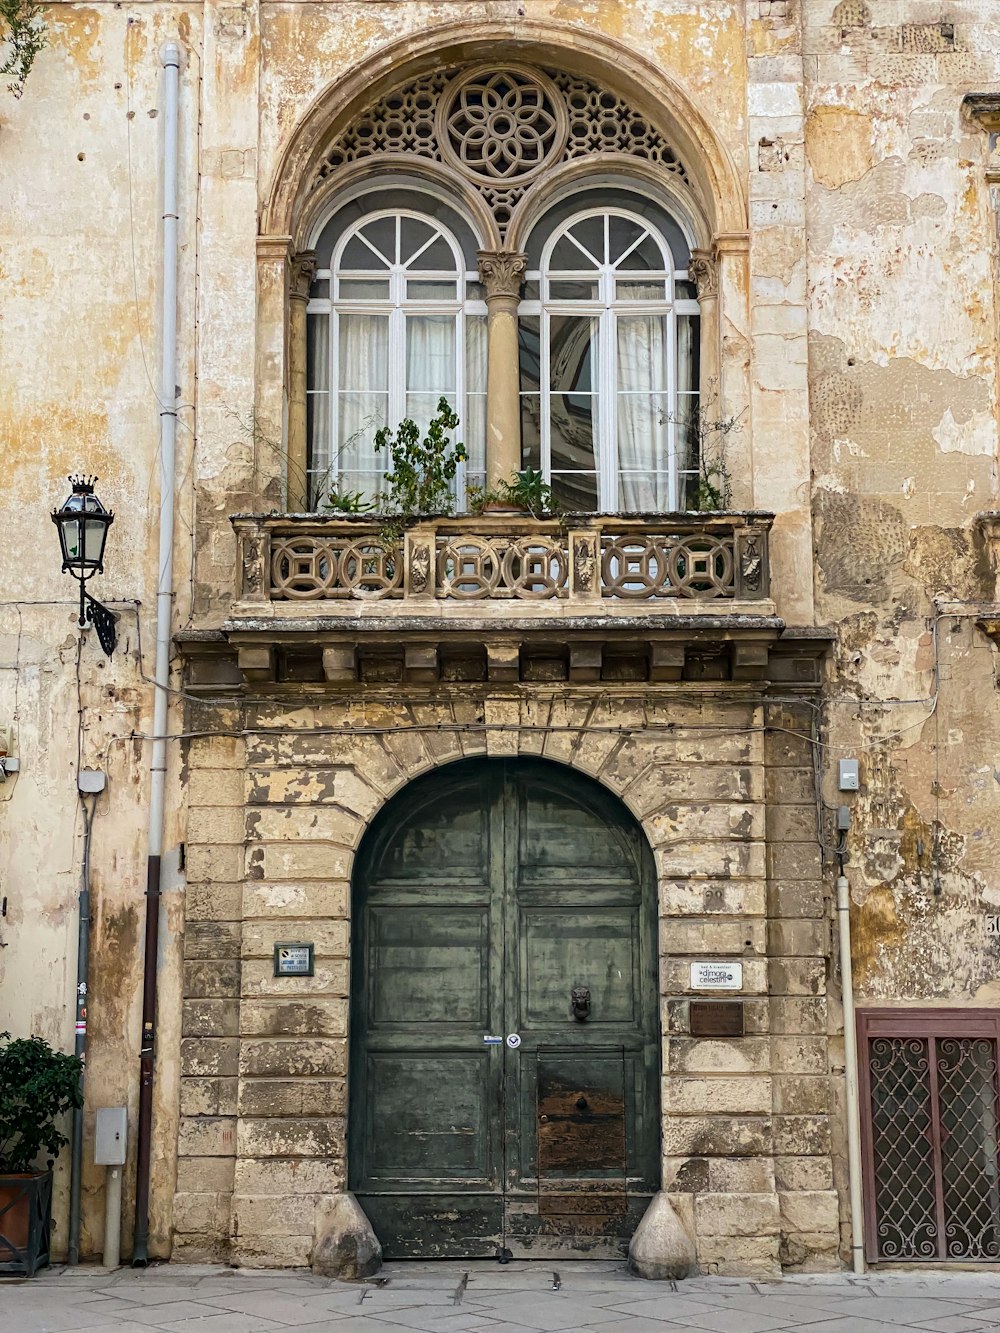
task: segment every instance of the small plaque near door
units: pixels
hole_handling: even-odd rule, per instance
[[[743,968],[741,962],[709,961],[700,961],[690,963],[690,987],[694,990],[741,990],[743,985]]]
[[[691,1037],[740,1037],[744,1035],[744,1009],[742,1001],[736,1000],[704,1001],[691,1000],[689,1008],[689,1025]]]
[[[279,942],[274,945],[274,976],[299,976],[312,977],[314,973],[314,945],[310,943],[288,942]]]

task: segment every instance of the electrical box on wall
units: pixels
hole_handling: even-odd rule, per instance
[[[840,791],[857,791],[859,787],[859,763],[857,759],[850,758],[838,760],[838,786]]]
[[[127,1108],[123,1107],[97,1108],[96,1115],[94,1160],[97,1165],[124,1166],[126,1159],[127,1135]]]

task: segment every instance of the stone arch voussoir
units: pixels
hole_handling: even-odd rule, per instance
[[[599,32],[562,22],[516,19],[445,23],[386,44],[324,90],[316,99],[291,134],[280,157],[262,208],[261,231],[264,235],[289,236],[301,247],[303,223],[313,219],[303,191],[330,140],[347,124],[351,116],[407,77],[416,77],[446,62],[497,61],[499,51],[512,61],[554,62],[558,67],[594,77],[629,99],[669,136],[690,171],[709,230],[715,234],[744,232],[747,225],[747,203],[735,162],[714,129],[709,114],[671,74],[627,46]]]

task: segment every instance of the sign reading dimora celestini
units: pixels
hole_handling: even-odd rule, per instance
[[[741,962],[707,961],[691,962],[690,969],[690,989],[695,990],[741,990],[743,985],[743,968]]]

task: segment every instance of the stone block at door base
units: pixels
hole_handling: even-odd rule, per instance
[[[346,1192],[320,1202],[316,1211],[315,1231],[311,1262],[314,1273],[318,1276],[347,1280],[356,1280],[374,1275],[381,1266],[382,1258],[381,1246],[365,1214],[352,1194]]]
[[[655,1194],[630,1242],[628,1254],[628,1268],[638,1276],[650,1280],[672,1280],[684,1278],[694,1269],[696,1256],[693,1243],[665,1192]]]

